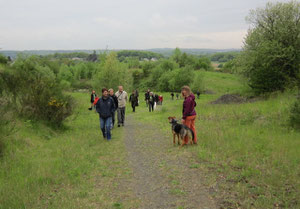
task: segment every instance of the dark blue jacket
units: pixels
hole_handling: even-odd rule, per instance
[[[107,97],[107,98],[102,97],[97,101],[96,106],[96,111],[99,113],[100,117],[105,119],[106,118],[111,117],[115,109],[115,105],[113,99],[111,97]]]

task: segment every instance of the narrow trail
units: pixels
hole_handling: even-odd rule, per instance
[[[174,208],[195,209],[212,209],[216,208],[216,204],[209,194],[208,190],[204,185],[204,178],[199,169],[195,169],[191,165],[194,161],[188,149],[175,147],[171,143],[171,134],[167,138],[158,128],[151,124],[144,124],[136,122],[133,114],[127,116],[126,123],[124,141],[128,156],[129,164],[132,168],[133,172],[133,180],[131,183],[131,187],[142,204],[139,208],[148,209],[170,209]]]

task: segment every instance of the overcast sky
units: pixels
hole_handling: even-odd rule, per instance
[[[58,49],[105,49],[108,45],[108,49],[128,49],[167,48],[212,48],[216,49],[235,48],[240,48],[248,28],[245,18],[251,9],[264,6],[268,0],[150,0],[34,0],[0,0],[0,46],[1,50]]]

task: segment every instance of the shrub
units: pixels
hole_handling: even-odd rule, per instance
[[[290,125],[294,128],[299,130],[300,128],[300,99],[296,99],[298,100],[292,105],[290,112]]]
[[[0,74],[5,84],[6,91],[10,94],[12,94],[19,113],[23,116],[28,118],[45,120],[57,126],[60,126],[65,118],[72,114],[73,104],[72,100],[70,97],[63,94],[62,88],[53,71],[50,67],[41,65],[39,58],[34,56],[26,59],[18,58],[12,68]],[[58,103],[51,103],[54,99]]]

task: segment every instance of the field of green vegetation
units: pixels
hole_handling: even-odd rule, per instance
[[[164,205],[176,209],[193,208],[199,203],[203,209],[209,204],[213,208],[256,208],[295,209],[300,207],[300,35],[300,3],[296,1],[269,3],[263,8],[252,10],[247,18],[251,26],[245,38],[243,50],[210,54],[199,53],[194,50],[168,50],[140,51],[132,50],[91,52],[81,51],[69,53],[48,53],[30,56],[31,52],[12,57],[0,55],[0,209],[31,208],[108,208],[116,209],[133,208],[145,208],[145,202],[160,207]],[[101,137],[98,114],[89,110],[91,89],[100,94],[102,87],[116,89],[120,84],[129,93],[139,89],[141,103],[133,115],[129,103],[127,108],[128,126],[114,129],[112,140],[108,142]],[[196,109],[197,115],[196,125],[198,145],[179,148],[173,145],[170,125],[167,120],[168,116],[182,117],[182,98],[171,100],[171,92],[179,93],[183,85],[189,85],[194,93],[201,93]],[[143,100],[144,92],[148,89],[164,96],[164,103],[153,112],[149,113]]]
[[[126,189],[119,188],[120,181],[125,181],[130,178],[131,170],[127,165],[125,148],[123,142],[123,136],[122,129],[118,129],[114,130],[113,140],[110,143],[102,139],[99,126],[99,115],[86,109],[89,105],[89,93],[71,93],[76,100],[77,106],[74,115],[67,120],[63,129],[55,130],[41,123],[28,120],[19,119],[16,123],[14,133],[4,139],[5,145],[5,149],[3,156],[0,160],[0,208],[5,209],[28,208],[119,208],[121,200],[123,208],[134,208],[136,204],[135,200],[131,198],[131,192]],[[125,197],[127,201],[123,201]]]
[[[207,172],[207,184],[214,189],[214,196],[224,208],[299,208],[298,200],[300,188],[299,174],[300,152],[300,132],[293,131],[288,125],[289,108],[296,98],[293,91],[289,92],[272,94],[269,98],[262,98],[252,103],[214,105],[210,103],[223,94],[239,92],[243,87],[236,75],[213,72],[204,72],[204,82],[214,94],[202,94],[197,102],[196,110],[198,114],[196,125],[199,143],[197,147],[187,146],[183,148],[192,152],[197,163],[197,167],[201,167],[202,171]],[[113,129],[113,141],[107,142],[101,138],[97,113],[87,111],[89,94],[85,93],[70,93],[76,99],[77,107],[73,115],[66,120],[64,128],[56,130],[35,121],[21,119],[17,121],[13,134],[5,138],[6,149],[0,163],[0,208],[137,208],[139,204],[133,192],[119,187],[123,181],[132,179],[132,171],[128,165],[123,138],[123,129]],[[165,99],[163,106],[158,108],[154,113],[149,113],[142,100],[133,118],[155,126],[170,138],[169,145],[173,148],[170,127],[167,120],[168,115],[180,118],[182,107],[182,100],[171,100],[170,93],[161,93]],[[132,112],[129,105],[126,112]]]
[[[211,178],[210,182],[212,186],[217,188],[216,197],[222,199],[222,205],[226,208],[271,208],[275,206],[279,208],[299,208],[298,198],[300,194],[300,184],[299,177],[300,169],[299,165],[300,161],[300,133],[291,130],[288,126],[289,107],[295,99],[295,95],[293,92],[284,94],[276,94],[267,99],[263,99],[255,102],[242,104],[226,104],[212,105],[211,102],[217,99],[218,95],[202,95],[198,101],[196,110],[198,114],[196,125],[198,138],[198,145],[197,149],[192,149],[201,167],[205,168]],[[161,110],[153,114],[145,112],[141,114],[136,114],[139,120],[157,124],[157,126],[163,128],[165,133],[170,135],[170,144],[171,140],[170,126],[167,122],[167,116],[174,116],[180,119],[182,108],[182,101],[173,101],[167,100]],[[239,87],[235,86],[233,79],[232,88]],[[169,94],[164,94],[165,98],[169,98]],[[219,85],[218,88],[222,89],[222,85]]]

